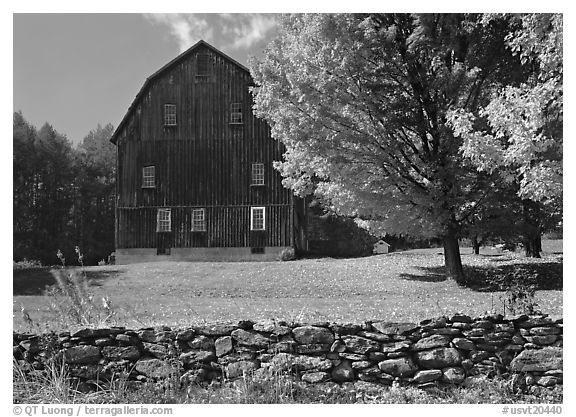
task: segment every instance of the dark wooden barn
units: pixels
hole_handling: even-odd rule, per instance
[[[282,159],[284,148],[280,142],[273,140],[267,123],[253,115],[250,88],[253,82],[247,68],[205,42],[200,41],[147,79],[111,138],[117,150],[116,263],[126,263],[163,260],[274,260],[284,249],[293,248],[298,253],[327,256],[356,256],[371,253],[373,240],[366,232],[357,228],[351,220],[327,215],[312,203],[298,198],[282,186],[280,173],[273,169],[273,162]]]
[[[126,263],[157,260],[263,260],[276,259],[282,250],[288,248],[305,249],[306,239],[302,225],[304,203],[282,186],[280,174],[273,169],[273,161],[281,160],[284,149],[280,143],[272,139],[269,126],[252,114],[251,77],[248,69],[205,42],[200,41],[147,79],[111,139],[117,149],[116,261]]]

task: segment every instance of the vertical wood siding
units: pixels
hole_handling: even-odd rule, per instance
[[[291,237],[290,206],[284,205],[266,206],[266,231],[250,231],[250,206],[206,207],[206,232],[191,231],[192,227],[191,217],[192,207],[171,207],[171,232],[166,234],[171,247],[252,247],[275,246],[289,246],[293,244]],[[157,247],[159,234],[156,230],[156,219],[157,209],[152,207],[146,208],[117,208],[119,228],[117,235],[118,244],[120,248],[152,248]]]
[[[117,248],[149,248],[157,246],[156,217],[157,208],[172,208],[172,231],[169,238],[172,247],[205,247],[288,246],[293,245],[292,197],[290,192],[282,187],[280,175],[272,167],[273,162],[282,158],[283,149],[280,143],[271,139],[270,130],[265,122],[254,117],[251,110],[252,98],[248,90],[251,81],[250,74],[222,56],[201,45],[192,53],[154,80],[138,102],[118,137]],[[266,232],[250,232],[250,206],[266,206]],[[212,64],[212,77],[200,79],[196,77],[196,56],[208,53]],[[206,232],[191,232],[191,214],[193,208],[206,208]],[[265,163],[265,186],[250,186],[252,162]],[[142,188],[142,169],[143,165],[155,165],[156,188]],[[231,102],[242,102],[243,125],[229,124]],[[164,127],[164,104],[176,104],[177,126]]]

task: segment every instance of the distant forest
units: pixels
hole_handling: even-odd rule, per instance
[[[13,261],[20,261],[25,259],[39,261],[45,265],[52,265],[60,262],[56,255],[59,249],[64,255],[68,266],[78,264],[76,246],[84,255],[84,265],[96,264],[102,259],[106,260],[114,250],[115,194],[115,174],[116,164],[115,147],[109,141],[114,129],[112,125],[98,126],[87,134],[76,147],[63,135],[47,122],[39,130],[27,122],[21,112],[15,112],[13,118]]]

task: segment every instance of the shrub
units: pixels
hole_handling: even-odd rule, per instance
[[[13,262],[13,269],[25,269],[38,268],[42,267],[41,261],[37,260],[30,260],[26,258],[22,260],[17,262]]]
[[[288,261],[295,260],[296,256],[295,249],[291,247],[289,248],[283,249],[280,253],[278,257],[278,260],[283,261]]]
[[[535,300],[535,293],[538,286],[534,283],[538,281],[538,274],[532,273],[524,268],[517,268],[511,276],[507,276],[504,283],[506,289],[504,301],[504,316],[507,308],[511,314],[535,314],[539,313],[538,304]]]

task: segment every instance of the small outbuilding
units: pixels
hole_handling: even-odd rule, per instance
[[[381,239],[374,244],[373,253],[376,254],[385,254],[390,252],[390,245],[383,240]]]

